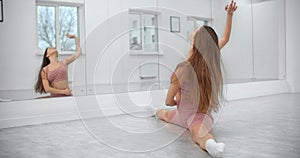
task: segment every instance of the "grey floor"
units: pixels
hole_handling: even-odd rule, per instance
[[[104,118],[106,117],[74,121],[10,128],[0,130],[0,157],[11,157],[15,158],[22,157],[107,157],[129,158],[152,157],[170,157],[174,158],[178,157],[191,158],[199,157],[203,158],[210,157],[207,153],[199,149],[197,145],[193,143],[189,132],[182,128],[174,125],[167,124],[152,117],[145,117],[145,114],[130,114]],[[300,94],[283,94],[280,95],[241,100],[229,102],[223,109],[219,116],[212,132],[216,139],[226,144],[226,148],[223,157],[233,158],[236,157],[241,158],[256,157],[261,158],[265,157],[276,158],[300,158]]]

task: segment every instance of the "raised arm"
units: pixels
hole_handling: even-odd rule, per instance
[[[236,2],[233,1],[235,0],[232,0],[231,3],[231,4],[225,6],[225,9],[227,13],[226,22],[224,31],[223,35],[219,41],[219,48],[222,49],[226,44],[229,40],[230,38],[232,23],[233,14],[236,10],[237,9]]]
[[[76,48],[76,53],[73,54],[67,58],[63,60],[64,63],[68,65],[69,64],[76,60],[79,56],[81,52],[80,44],[79,43],[78,38],[74,35],[67,34],[66,36],[71,39],[74,39],[75,40]]]

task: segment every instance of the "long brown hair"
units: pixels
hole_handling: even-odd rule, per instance
[[[218,36],[212,28],[208,26],[204,26],[197,29],[195,33],[194,32],[193,43],[192,54],[188,61],[194,70],[195,76],[195,81],[199,87],[193,87],[192,91],[192,95],[191,97],[193,101],[196,101],[196,105],[198,105],[198,110],[202,111],[207,110],[211,110],[218,111],[220,102],[220,98],[223,97],[223,80],[221,68],[221,59],[220,50],[218,46]]]
[[[46,93],[46,92],[43,85],[42,81],[42,77],[41,74],[43,70],[44,67],[50,64],[50,61],[47,56],[47,52],[48,48],[46,48],[44,54],[42,63],[37,77],[37,81],[35,85],[35,92],[38,93],[43,94],[41,93]]]

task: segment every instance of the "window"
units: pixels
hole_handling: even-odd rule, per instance
[[[62,52],[75,51],[76,47],[74,40],[69,39],[65,36],[67,33],[74,34],[79,37],[80,33],[79,32],[79,6],[70,6],[60,5],[54,4],[56,5],[37,4],[37,46],[38,50],[43,50],[49,47],[54,47],[58,50]]]
[[[194,22],[194,26],[197,27],[205,25],[207,25],[208,22],[203,20],[195,20]]]
[[[208,25],[209,19],[198,17],[192,17],[188,16],[187,19],[187,38],[188,42],[190,39],[190,35],[196,28],[204,25]]]
[[[130,26],[129,39],[129,48],[131,51],[152,52],[158,52],[158,38],[157,19],[157,15],[155,14],[139,12],[131,12],[129,15]]]

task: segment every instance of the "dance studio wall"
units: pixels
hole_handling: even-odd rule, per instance
[[[291,89],[292,92],[300,92],[300,64],[299,60],[300,60],[299,46],[300,40],[299,41],[300,31],[300,19],[296,18],[300,13],[300,1],[298,0],[287,0],[286,3],[286,27],[287,49],[286,47],[287,55],[287,81],[289,82]]]
[[[285,23],[284,10],[284,1],[280,0],[267,1],[263,0],[257,0],[251,5],[250,1],[237,1],[238,5],[238,9],[234,16],[233,21],[231,37],[228,44],[221,50],[226,72],[227,79],[265,79],[269,80],[280,79],[285,79],[286,74],[285,69],[286,60],[285,57],[285,32],[284,27]],[[223,9],[227,2],[225,0],[219,3],[213,3],[213,9],[214,25],[220,38],[223,32],[226,16],[223,12]]]
[[[196,1],[192,0],[184,1],[156,1],[151,1],[129,0],[116,0],[104,2],[90,0],[86,0],[85,4],[86,8],[87,42],[87,88],[89,93],[93,94],[94,85],[105,84],[121,84],[129,82],[136,83],[140,83],[144,81],[139,76],[139,74],[135,71],[137,64],[145,62],[160,63],[159,71],[156,72],[157,74],[153,81],[164,80],[169,81],[170,70],[174,69],[176,64],[184,58],[187,52],[187,40],[181,37],[186,37],[186,28],[185,23],[186,19],[186,15],[197,15],[202,17],[211,18],[211,5],[210,1],[204,0]],[[129,20],[128,11],[137,9],[144,11],[148,11],[158,13],[159,55],[137,55],[129,52],[129,48],[128,33],[129,27],[128,18]],[[176,16],[180,17],[180,21],[181,33],[170,33],[170,16]],[[116,39],[109,45],[106,44],[115,37]],[[103,52],[100,51],[107,46],[109,46],[107,50]],[[128,32],[121,36],[123,32]],[[169,66],[169,70],[165,68]],[[131,75],[129,80],[127,77]],[[147,79],[148,81],[152,79]]]
[[[0,23],[0,51],[1,55],[0,60],[1,73],[0,82],[0,90],[10,90],[31,89],[33,88],[35,76],[37,75],[37,70],[41,63],[41,57],[36,55],[36,39],[35,37],[36,33],[35,4],[35,0],[5,0],[2,1],[3,5],[4,18],[4,22]]]
[[[13,90],[32,89],[41,63],[41,56],[36,56],[36,21],[35,12],[36,0],[3,0],[4,12],[4,22],[0,23],[0,65],[1,69],[0,90]],[[148,7],[169,8],[188,15],[200,16],[209,18],[213,18],[212,24],[220,37],[222,35],[225,22],[224,1],[190,0],[174,2],[174,0],[112,0],[103,1],[91,0],[85,0],[85,24],[86,28],[85,32],[87,39],[87,46],[92,42],[98,41],[96,48],[103,48],[109,37],[114,37],[115,29],[121,30],[126,28],[120,25],[107,25],[100,37],[89,38],[91,33],[98,25],[120,12],[128,11],[128,8]],[[227,76],[234,78],[251,78],[253,69],[253,61],[249,55],[252,51],[251,26],[249,23],[251,20],[250,8],[245,5],[239,5],[238,11],[234,16],[232,36],[229,43],[222,51],[224,62],[227,72]],[[299,14],[299,0],[286,0],[286,36],[287,38],[286,44],[287,56],[287,79],[294,90],[300,90],[299,82],[300,78],[299,70],[300,66],[298,60],[300,58],[297,52],[297,46],[299,42],[299,20],[293,17]],[[274,54],[278,54],[282,47],[278,46],[278,48],[270,47],[270,51],[265,53],[262,51],[255,56],[256,63],[269,63],[262,67],[254,67],[255,70],[265,70],[263,71],[257,71],[256,76],[280,76],[284,75],[285,68],[281,69],[283,62],[281,62],[283,57],[277,57],[267,54],[275,50]],[[107,83],[110,79],[111,74],[115,59],[126,52],[128,45],[128,38],[124,37],[115,43],[116,47],[112,47],[108,52],[115,52],[112,54],[108,54],[102,62],[107,66],[106,71],[102,71],[96,78],[98,83]],[[172,38],[175,36],[166,36],[162,30],[159,34],[162,42],[169,45],[176,45],[179,53],[171,60],[172,49],[161,46],[161,49],[164,55],[159,57],[160,62],[173,66],[185,56],[186,44],[179,44]],[[88,86],[94,83],[94,72],[97,61],[97,52],[90,51],[95,48],[87,47],[86,49],[86,56],[82,56],[77,64],[81,64],[82,68],[85,69],[85,64],[87,72],[76,73],[84,78],[86,74]],[[128,56],[123,58],[130,58],[123,70],[125,72],[138,62],[145,60],[152,61],[158,61],[158,56]],[[165,16],[160,17],[159,24],[164,27],[169,27],[169,17],[172,13],[168,12]],[[161,68],[160,75],[163,80],[167,80],[168,71]],[[114,19],[117,24],[123,24],[127,22],[121,17]],[[184,17],[181,18],[182,29],[184,29]],[[279,66],[273,61],[280,60]],[[278,70],[270,69],[273,67],[279,68]],[[259,6],[254,6],[254,9],[259,9]],[[281,25],[285,22],[278,21]],[[274,7],[274,5],[270,5],[269,8]],[[266,61],[265,55],[269,57]],[[265,22],[260,25],[267,25]],[[88,89],[93,89],[93,87],[88,87]],[[272,22],[276,22],[273,18]],[[253,37],[261,38],[260,36]]]

